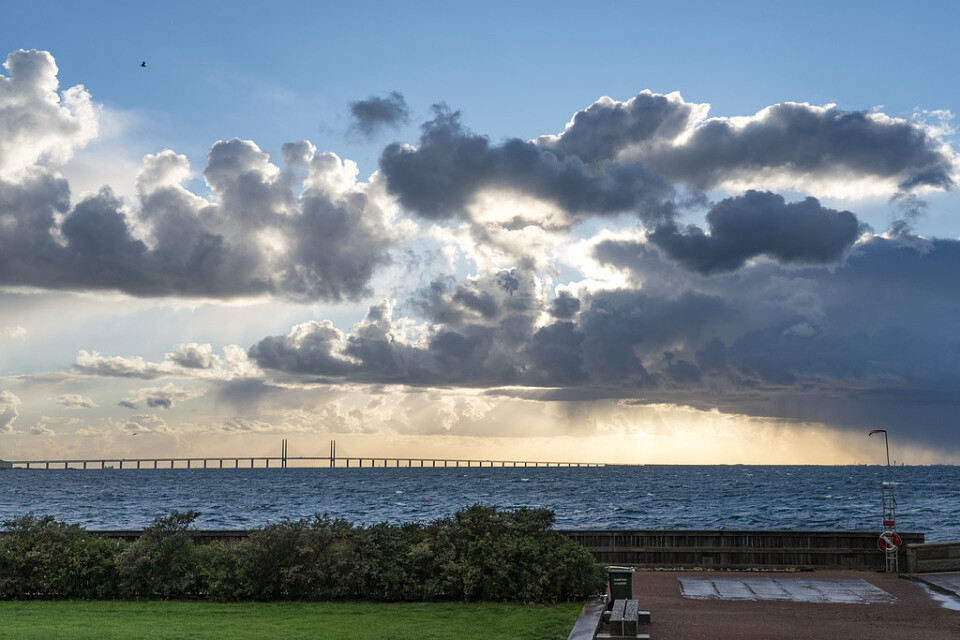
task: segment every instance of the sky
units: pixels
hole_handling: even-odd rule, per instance
[[[753,3],[543,2],[195,3],[38,2],[7,7],[0,29],[0,371],[0,459],[277,455],[285,438],[291,455],[325,455],[334,439],[338,454],[663,464],[876,464],[884,461],[883,446],[868,430],[887,429],[893,459],[911,464],[960,463],[960,283],[960,160],[954,120],[960,89],[944,72],[960,52],[954,30],[960,9],[946,2]]]

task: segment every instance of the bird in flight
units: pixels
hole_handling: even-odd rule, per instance
[[[143,68],[145,68],[147,66],[145,61],[142,61],[140,66]]]

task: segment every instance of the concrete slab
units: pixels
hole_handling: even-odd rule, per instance
[[[680,593],[687,598],[705,600],[709,599],[751,601],[769,600],[829,604],[888,604],[896,601],[892,595],[862,579],[835,579],[796,577],[715,577],[701,578],[679,577]]]

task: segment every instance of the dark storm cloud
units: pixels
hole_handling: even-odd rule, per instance
[[[750,258],[765,255],[784,263],[803,264],[825,264],[838,262],[859,236],[862,228],[855,215],[848,211],[838,211],[822,207],[814,197],[795,203],[786,203],[783,197],[769,192],[748,191],[742,196],[726,199],[714,205],[706,217],[711,232],[708,236],[701,228],[691,225],[682,230],[673,222],[657,228],[649,237],[650,241],[662,249],[666,255],[693,270],[705,274],[738,269]]]
[[[292,373],[331,376],[339,376],[348,374],[356,370],[356,366],[348,360],[336,354],[335,350],[342,344],[342,334],[328,322],[312,322],[299,325],[287,336],[266,337],[251,349],[250,356],[263,366]]]
[[[372,96],[365,100],[351,102],[349,106],[353,121],[351,128],[367,137],[371,137],[382,129],[388,127],[395,127],[409,121],[410,114],[407,104],[403,95],[396,91],[392,91],[385,97]]]
[[[339,376],[362,382],[408,384],[416,386],[459,384],[472,387],[519,383],[522,376],[522,357],[519,351],[530,334],[538,306],[534,297],[535,282],[531,274],[512,269],[493,272],[482,277],[459,283],[436,282],[421,293],[416,305],[420,313],[436,321],[436,329],[430,332],[423,344],[415,344],[404,340],[394,322],[392,307],[385,302],[371,307],[365,319],[344,336],[328,323],[313,322],[299,325],[288,335],[265,338],[251,348],[250,357],[262,367],[315,376]]]
[[[538,399],[634,398],[643,402],[673,403],[748,415],[815,421],[857,429],[879,425],[899,429],[907,439],[927,444],[946,437],[944,445],[960,450],[960,441],[952,426],[960,403],[960,346],[955,319],[960,316],[960,281],[943,275],[960,271],[960,241],[935,240],[923,245],[878,236],[853,246],[845,260],[832,269],[783,267],[772,261],[744,267],[735,273],[706,277],[658,259],[656,247],[611,241],[598,246],[597,257],[642,277],[656,275],[648,289],[598,291],[577,296],[579,312],[564,320],[547,314],[556,301],[537,298],[526,273],[510,273],[520,284],[511,295],[529,295],[525,302],[512,306],[500,272],[459,283],[438,283],[423,293],[418,311],[432,323],[423,341],[403,340],[389,306],[379,305],[348,334],[338,334],[318,323],[298,327],[290,335],[267,338],[251,348],[250,355],[264,369],[368,383],[495,388],[511,385],[543,388]],[[535,319],[554,317],[541,326]]]
[[[960,383],[960,339],[956,338],[955,319],[960,311],[960,284],[945,275],[960,269],[960,241],[875,238],[855,246],[842,265],[833,270],[801,269],[786,271],[770,263],[745,268],[729,276],[707,278],[691,275],[685,285],[721,296],[732,315],[701,334],[705,338],[679,354],[701,370],[702,383],[677,387],[664,395],[670,399],[702,408],[716,407],[729,412],[818,422],[858,429],[877,425],[896,427],[907,437],[929,444],[943,437],[946,445],[960,450],[957,434],[952,432],[951,416],[960,406],[955,390]],[[651,272],[656,254],[625,243],[607,243],[597,256],[639,275]],[[683,275],[662,265],[658,276],[672,287]]]
[[[388,188],[406,208],[427,219],[440,220],[463,216],[466,207],[479,192],[486,189],[514,190],[555,204],[572,216],[584,214],[608,214],[633,211],[646,218],[659,219],[672,213],[673,186],[661,176],[646,170],[640,163],[624,164],[607,163],[590,168],[576,155],[562,156],[538,144],[513,138],[495,146],[488,138],[469,132],[460,122],[460,114],[438,104],[435,108],[435,118],[423,125],[419,148],[414,149],[398,143],[391,144],[382,153],[380,163]]]
[[[575,220],[585,216],[632,212],[648,223],[671,222],[683,202],[676,187],[685,187],[691,195],[734,181],[760,183],[778,176],[834,183],[834,189],[851,180],[880,181],[883,189],[906,193],[919,188],[952,189],[956,165],[954,153],[922,122],[895,119],[869,111],[850,111],[793,103],[773,105],[750,117],[705,119],[708,106],[685,102],[676,94],[665,96],[644,92],[624,103],[604,98],[577,114],[560,135],[541,137],[531,142],[513,138],[494,145],[487,137],[470,132],[461,124],[459,113],[437,104],[434,119],[424,124],[417,148],[394,142],[381,153],[380,166],[389,189],[407,209],[427,219],[440,220],[466,216],[466,210],[477,194],[488,189],[514,191],[553,203]]]
[[[771,106],[742,123],[724,119],[711,119],[699,124],[681,144],[652,146],[640,155],[650,167],[676,180],[701,188],[711,188],[729,179],[747,174],[779,169],[795,174],[829,177],[833,174],[851,177],[874,177],[897,180],[900,190],[910,190],[920,186],[953,188],[951,176],[955,170],[955,160],[941,149],[941,143],[917,122],[892,119],[867,111],[843,111],[835,107],[817,107],[806,104],[784,103]]]
[[[509,385],[558,386],[574,384],[610,385],[621,389],[656,385],[656,377],[645,369],[644,360],[661,358],[666,346],[697,338],[705,325],[723,318],[727,314],[721,299],[690,293],[675,299],[653,298],[632,291],[596,293],[579,315],[579,323],[561,320],[538,328],[536,319],[546,307],[535,295],[531,275],[514,269],[490,273],[483,277],[454,284],[435,283],[423,293],[418,309],[434,326],[424,343],[409,343],[399,338],[390,308],[385,303],[372,307],[365,320],[344,336],[327,323],[309,323],[297,326],[288,336],[267,337],[250,349],[250,356],[260,367],[307,375],[338,376],[361,382],[419,385],[458,385],[474,387]]]
[[[163,387],[139,389],[133,392],[126,398],[120,401],[118,405],[125,408],[136,409],[142,404],[149,408],[160,409],[171,409],[178,403],[198,397],[204,394],[204,389],[194,390],[185,389],[169,384]]]
[[[580,300],[568,291],[561,291],[554,299],[551,303],[549,311],[552,316],[561,320],[571,320],[580,309]]]

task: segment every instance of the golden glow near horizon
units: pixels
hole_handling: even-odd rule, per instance
[[[611,400],[574,403],[534,401],[467,391],[434,390],[403,394],[321,396],[315,410],[277,410],[263,420],[236,418],[212,424],[144,414],[92,428],[51,420],[42,427],[47,431],[26,436],[8,433],[2,459],[98,458],[106,455],[130,458],[160,457],[279,456],[281,438],[289,441],[289,456],[327,456],[330,440],[336,440],[339,457],[370,457],[583,462],[615,464],[878,464],[883,454],[864,433],[831,429],[821,425],[797,424],[668,405],[637,405]],[[898,443],[893,433],[895,458],[909,464],[960,463],[960,459],[939,452]]]

